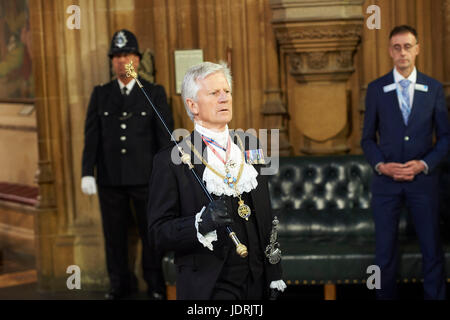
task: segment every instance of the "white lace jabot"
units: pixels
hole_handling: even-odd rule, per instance
[[[205,181],[207,189],[210,193],[220,196],[224,195],[237,197],[234,189],[230,188],[222,179],[206,167],[203,174],[203,181]],[[239,193],[249,192],[257,187],[257,178],[258,174],[256,170],[252,165],[245,163],[241,177],[237,184],[237,189]],[[199,134],[214,140],[220,145],[226,147],[229,134],[228,125],[223,132],[216,132],[203,127],[197,123],[195,123],[195,129]],[[233,168],[230,169],[230,173],[233,177],[237,178],[242,159],[242,151],[232,140],[231,142],[230,159],[234,161],[237,165]],[[221,174],[225,176],[225,167],[223,163],[208,147],[207,149],[207,154],[208,164]],[[225,151],[215,147],[211,146],[224,160],[226,156]]]

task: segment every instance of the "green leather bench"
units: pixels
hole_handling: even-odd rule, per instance
[[[374,264],[375,242],[375,230],[370,205],[370,182],[373,172],[363,156],[327,156],[325,157],[296,157],[280,159],[280,169],[277,175],[269,177],[269,188],[271,195],[272,206],[280,220],[279,240],[283,254],[283,275],[287,285],[325,285],[325,298],[330,299],[335,298],[335,284],[365,284],[367,279],[373,273],[366,269]],[[422,278],[422,257],[410,215],[405,210],[402,214],[399,225],[400,263],[398,281],[407,282],[419,282]],[[450,161],[441,165],[441,236],[443,240],[448,274],[450,275],[449,206],[448,193],[450,193]]]
[[[367,273],[367,268],[374,263],[375,241],[374,224],[370,207],[370,182],[373,172],[363,156],[346,156],[298,157],[290,157],[280,158],[280,167],[277,174],[269,177],[269,185],[272,207],[279,219],[279,240],[282,252],[283,277],[288,285],[324,285],[326,300],[335,298],[336,284],[363,284],[372,273]],[[407,282],[420,282],[422,278],[421,273],[422,264],[420,250],[412,222],[407,212],[403,211],[399,225],[399,235],[401,260],[398,281]],[[447,274],[450,275],[450,226],[449,222],[450,212],[450,160],[441,166],[441,207],[442,226],[441,236],[443,240],[446,260]],[[175,270],[172,257],[168,255],[163,264],[168,284],[175,285]]]

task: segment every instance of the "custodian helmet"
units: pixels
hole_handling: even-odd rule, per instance
[[[123,29],[118,31],[114,34],[111,42],[111,46],[108,54],[111,59],[115,54],[124,53],[133,53],[137,55],[142,59],[142,56],[139,50],[137,39],[135,35],[131,32],[125,29]]]

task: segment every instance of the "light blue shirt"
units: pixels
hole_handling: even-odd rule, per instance
[[[400,81],[406,79],[410,81],[411,82],[409,88],[408,88],[410,100],[410,108],[412,108],[413,102],[414,97],[415,85],[417,81],[417,71],[415,67],[414,68],[410,75],[406,78],[399,73],[395,67],[393,71],[394,80],[397,85],[397,95],[399,103],[399,107],[401,104],[401,88]]]

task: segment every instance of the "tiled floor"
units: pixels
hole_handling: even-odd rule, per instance
[[[83,290],[73,290],[65,292],[51,293],[38,291],[36,280],[36,276],[35,263],[34,259],[3,251],[0,261],[0,300],[102,300],[104,296],[104,292],[95,292]],[[289,286],[278,300],[300,300],[319,301],[323,299],[323,286],[299,286]],[[375,300],[375,294],[373,290],[368,290],[366,285],[337,285],[337,300]],[[400,300],[422,300],[422,284],[401,284],[399,288],[400,292]],[[131,300],[147,300],[148,297],[145,292],[140,292],[129,298]],[[447,291],[450,296],[450,284],[447,284]]]
[[[26,284],[8,287],[0,288],[0,300],[93,300],[102,300],[105,295],[101,292],[93,292],[82,290],[77,290],[55,293],[43,293],[38,291],[36,282]],[[319,286],[289,286],[279,300],[290,301],[294,300],[321,301],[323,298],[323,289]],[[337,301],[362,300],[368,301],[375,300],[374,292],[368,290],[365,286],[359,285],[343,285],[337,287]],[[400,300],[422,300],[422,289],[420,285],[402,284],[400,287]],[[148,300],[147,295],[143,292],[130,297],[129,300]],[[450,286],[448,286],[448,292],[450,292]]]
[[[104,300],[104,292],[95,292],[83,290],[75,290],[63,292],[53,293],[43,292],[39,292],[37,287],[37,282],[26,284],[4,288],[0,288],[0,300]],[[129,300],[148,300],[146,293],[142,292],[129,297]]]
[[[101,292],[93,292],[81,290],[53,293],[43,293],[38,291],[36,282],[8,287],[0,288],[0,300],[102,300],[105,295]],[[323,292],[322,288],[318,286],[296,287],[287,287],[287,291],[278,299],[285,301],[301,300],[312,301],[321,301],[323,298]],[[375,300],[374,292],[369,291],[368,289],[360,285],[343,285],[337,287],[337,301],[351,300],[370,301]],[[400,300],[422,300],[422,288],[417,285],[401,285],[400,290]],[[130,297],[129,300],[148,300],[147,295],[143,292]],[[449,286],[447,292],[450,292]]]

